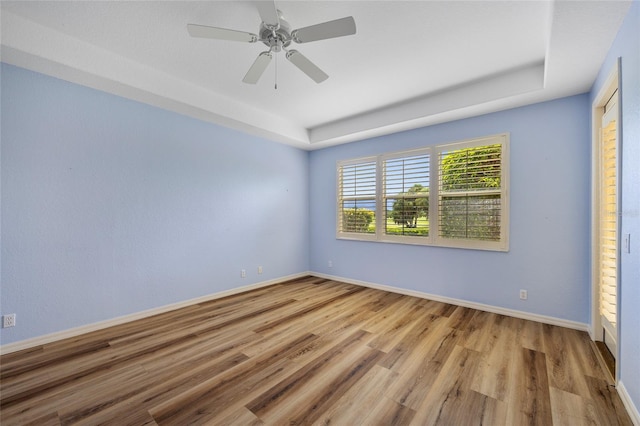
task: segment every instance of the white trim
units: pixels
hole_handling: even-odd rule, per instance
[[[309,271],[301,273],[295,274],[231,289],[187,300],[142,311],[106,320],[56,332],[0,346],[0,353],[2,355],[50,343],[68,338],[118,325],[189,306],[257,289],[279,283],[307,276],[312,275]]]
[[[388,152],[372,156],[336,161],[336,239],[356,240],[386,243],[393,243],[467,249],[509,252],[509,200],[510,194],[509,187],[510,173],[509,169],[510,155],[510,133],[503,133],[434,145],[402,151]],[[487,192],[500,194],[501,206],[500,241],[490,241],[477,239],[447,238],[438,235],[440,216],[438,212],[440,185],[439,180],[440,154],[444,152],[480,147],[486,145],[501,145],[501,187],[497,190],[474,192],[477,196]],[[387,197],[386,190],[385,162],[413,156],[426,156],[429,167],[429,199],[432,206],[429,210],[430,231],[428,236],[393,235],[384,231],[385,215],[380,213],[386,211],[385,199],[395,197]],[[341,170],[345,167],[376,162],[375,187],[375,201],[376,205],[375,226],[375,233],[346,232],[341,230],[341,225],[343,210],[343,201],[354,198],[342,195],[343,185]],[[360,196],[364,199],[373,200],[372,195]]]
[[[616,387],[616,388],[621,399],[632,421],[635,426],[640,426],[640,412],[636,406],[635,406],[631,397],[628,393],[621,379]]]
[[[461,299],[452,298],[428,293],[380,284],[357,280],[336,276],[315,272],[310,272],[310,274],[317,277],[371,288],[426,299],[455,305],[479,310],[547,324],[554,325],[586,332],[588,329],[588,324],[554,317],[537,314],[473,302]]]
[[[342,172],[343,167],[358,165],[365,163],[374,163],[376,171],[376,193],[374,197],[366,196],[362,199],[372,199],[377,205],[378,201],[378,191],[380,167],[377,163],[377,156],[364,157],[347,160],[337,160],[336,167],[336,239],[346,239],[370,241],[376,241],[377,237],[375,234],[352,232],[346,232],[341,230],[343,214],[342,202],[346,199],[353,199],[353,197],[343,197],[342,192]],[[376,215],[376,231],[380,225],[379,222],[379,215]]]
[[[509,191],[510,181],[510,133],[503,133],[490,136],[471,139],[458,142],[434,146],[431,171],[438,180],[440,173],[440,157],[443,152],[479,147],[486,144],[493,145],[498,143],[501,147],[501,186],[497,192],[501,197],[501,236],[499,241],[489,241],[469,239],[447,238],[440,236],[437,231],[440,225],[436,222],[436,230],[433,234],[433,245],[453,248],[470,249],[509,252],[509,215],[510,195]],[[441,190],[440,184],[435,184],[435,196],[432,198],[435,202],[433,211],[436,212],[440,202]],[[440,215],[436,214],[439,222]]]
[[[200,303],[233,295],[308,276],[312,276],[400,294],[432,300],[509,316],[578,330],[591,332],[588,324],[489,305],[425,293],[417,291],[336,276],[311,271],[307,271],[270,280],[252,284],[172,304],[70,329],[0,346],[0,354],[6,354],[53,342],[118,325]],[[640,413],[635,406],[621,379],[616,387],[621,399],[635,426],[640,426]]]
[[[593,341],[604,341],[601,334],[602,328],[599,305],[599,232],[599,202],[600,198],[599,185],[600,164],[599,159],[600,130],[604,113],[604,107],[619,88],[620,59],[619,58],[591,105],[591,126],[592,134],[591,138],[592,152],[591,179],[591,259],[591,319],[588,329],[590,337]],[[613,357],[619,362],[620,333],[620,289],[618,287],[616,341],[616,352]],[[620,378],[619,373],[620,369],[616,367],[614,381],[618,382]],[[620,221],[618,227],[618,251],[620,254]],[[620,257],[618,257],[618,273],[620,270]],[[618,164],[620,164],[620,157],[617,158]],[[617,150],[620,156],[621,150]],[[618,190],[621,187],[618,182]],[[620,147],[620,140],[617,146]],[[620,286],[620,280],[617,285]],[[620,204],[620,197],[618,203]]]
[[[299,273],[228,290],[127,315],[49,334],[0,346],[0,354],[6,354],[53,342],[106,328],[178,309],[195,304],[217,299],[283,282],[307,276],[313,276],[405,295],[447,303],[513,317],[584,331],[588,331],[588,324],[568,320],[489,305],[396,287],[310,271]]]

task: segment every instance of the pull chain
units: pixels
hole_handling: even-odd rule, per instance
[[[278,67],[278,56],[280,56],[276,54],[275,63],[275,79],[274,90],[277,90],[277,85]]]

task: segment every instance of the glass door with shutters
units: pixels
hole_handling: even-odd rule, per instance
[[[598,271],[599,289],[599,308],[602,327],[602,339],[615,358],[616,353],[617,337],[617,303],[618,281],[618,157],[617,149],[618,145],[618,121],[617,90],[606,104],[602,121],[599,155],[600,159],[599,182],[599,258]]]

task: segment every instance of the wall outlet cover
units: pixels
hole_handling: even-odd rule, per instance
[[[16,314],[10,314],[2,316],[2,321],[3,319],[2,326],[3,328],[14,327],[16,324]]]

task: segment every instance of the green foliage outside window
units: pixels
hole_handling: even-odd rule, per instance
[[[444,154],[441,161],[440,235],[447,238],[455,238],[499,241],[501,234],[500,230],[502,205],[500,195],[486,192],[492,189],[499,190],[501,185],[501,145],[497,144],[473,148],[461,149]]]
[[[475,189],[492,188],[500,188],[501,170],[501,144],[481,146],[481,147],[456,150],[445,154],[441,160],[442,191],[452,191],[461,190],[466,191]]]
[[[391,217],[396,224],[409,228],[416,228],[418,217],[428,217],[429,202],[428,197],[412,198],[407,197],[406,196],[421,193],[428,194],[428,189],[420,184],[416,184],[405,193],[399,194],[405,196],[404,198],[400,198],[394,202]]]
[[[393,202],[392,209],[388,215],[396,226],[391,225],[387,222],[386,233],[390,234],[415,235],[428,236],[428,221],[429,207],[428,188],[420,184],[416,184],[405,193],[398,194],[402,197],[397,199]],[[423,195],[419,197],[409,197],[416,194]]]
[[[363,234],[363,240],[382,241],[504,251],[508,250],[508,162],[509,142],[507,134],[479,139],[440,145],[403,152],[391,153],[364,159],[339,162],[339,223],[338,233],[352,233],[345,238],[359,238],[354,234]],[[378,171],[383,176],[375,176]]]
[[[365,233],[370,232],[369,225],[374,221],[374,212],[370,210],[359,208],[351,208],[349,209],[344,209],[342,213],[342,228],[344,232],[352,232]]]

